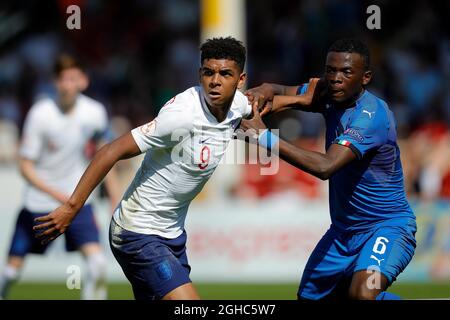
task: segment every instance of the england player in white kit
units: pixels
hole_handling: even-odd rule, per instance
[[[226,148],[242,118],[248,116],[252,111],[247,99],[240,91],[236,91],[235,95],[225,119],[219,122],[209,110],[204,98],[206,92],[200,87],[193,87],[177,95],[162,108],[156,119],[149,123],[130,131],[141,152],[146,152],[145,158],[133,181],[126,192],[114,215],[114,220],[120,227],[137,233],[157,235],[169,239],[174,239],[183,233],[186,214],[191,200],[199,193],[214,171],[225,152]]]
[[[217,166],[241,119],[250,115],[251,109],[247,99],[238,89],[244,85],[246,75],[243,71],[245,62],[245,49],[240,42],[232,38],[215,38],[206,41],[201,47],[200,86],[191,88],[179,94],[166,104],[153,121],[134,130],[100,149],[87,169],[69,200],[47,216],[37,219],[41,224],[34,228],[42,232],[39,237],[46,243],[52,240],[65,231],[92,191],[116,162],[146,152],[144,160],[114,214],[110,230],[110,242],[112,251],[132,285],[135,299],[199,299],[198,295],[189,277],[190,269],[185,251],[186,235],[184,223],[189,204],[200,191]]]
[[[102,104],[80,93],[88,86],[88,80],[76,59],[63,54],[55,64],[56,85],[59,96],[54,99],[49,97],[37,101],[31,108],[26,117],[20,150],[19,159],[21,171],[26,181],[23,208],[18,217],[9,252],[8,262],[0,279],[0,296],[6,298],[10,284],[18,277],[26,255],[30,253],[43,254],[48,246],[43,245],[36,239],[33,231],[34,219],[47,214],[66,201],[75,188],[88,163],[85,154],[85,146],[92,140],[100,140],[107,131],[108,125],[106,111]],[[66,249],[70,251],[79,250],[86,259],[88,270],[82,291],[82,299],[106,299],[106,289],[104,276],[106,264],[99,242],[99,233],[94,218],[89,199],[66,232]]]

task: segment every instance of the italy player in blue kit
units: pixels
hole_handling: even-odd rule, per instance
[[[358,40],[344,39],[335,42],[328,51],[323,79],[313,79],[307,84],[299,86],[285,86],[274,84],[265,84],[247,91],[250,100],[255,102],[253,106],[254,118],[242,121],[242,129],[259,129],[259,144],[278,152],[280,157],[291,164],[323,180],[329,179],[329,201],[331,225],[312,253],[304,270],[298,293],[298,299],[399,299],[395,295],[385,292],[412,259],[416,245],[415,237],[416,227],[415,217],[407,201],[403,184],[403,176],[394,117],[386,102],[374,95],[365,88],[372,78],[368,48]],[[289,108],[322,113],[326,123],[326,153],[313,152],[296,147],[282,140],[267,130],[257,109],[263,114],[284,110]],[[314,90],[310,105],[299,104],[295,98],[304,92]]]

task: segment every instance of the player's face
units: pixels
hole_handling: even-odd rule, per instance
[[[74,103],[76,98],[79,93],[87,88],[88,84],[88,79],[85,73],[77,68],[70,68],[68,69],[62,70],[56,79],[56,87],[58,91],[60,103],[61,103],[62,107],[71,107]]]
[[[329,99],[333,102],[340,103],[352,102],[360,95],[363,90],[363,86],[369,83],[371,78],[371,71],[366,71],[364,67],[364,59],[359,53],[335,52],[329,52],[326,61],[325,74],[324,78],[326,79]]]
[[[228,108],[233,99],[237,88],[241,88],[245,82],[246,74],[240,71],[238,66],[235,61],[226,59],[205,59],[200,70],[200,83],[205,93],[206,102],[211,106]]]

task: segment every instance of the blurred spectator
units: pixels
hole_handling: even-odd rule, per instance
[[[17,127],[14,123],[10,121],[6,121],[0,118],[0,164],[10,164],[16,161],[17,156],[17,152],[19,139],[19,132]]]
[[[441,121],[427,123],[422,125],[413,132],[409,140],[410,147],[408,151],[412,156],[411,162],[415,163],[416,181],[416,186],[422,200],[428,201],[432,201],[442,197],[449,197],[448,190],[448,177],[450,177],[450,165],[448,159],[450,159],[450,132],[446,123]]]
[[[0,92],[0,164],[4,163],[7,164],[13,163],[16,159],[19,139],[19,130],[18,126],[21,118],[20,110],[18,102],[12,92],[8,87],[4,86]]]

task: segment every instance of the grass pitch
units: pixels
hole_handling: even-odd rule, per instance
[[[211,300],[295,300],[298,286],[298,283],[286,284],[239,284],[197,283],[196,287],[202,299]],[[33,300],[37,299],[42,300],[63,300],[80,299],[80,290],[70,290],[66,288],[65,283],[21,283],[19,282],[11,288],[9,299],[22,300]],[[399,295],[404,299],[441,299],[450,298],[450,282],[444,283],[395,283],[388,291]],[[130,285],[126,283],[110,283],[108,286],[108,299],[113,300],[127,300],[134,299]]]

